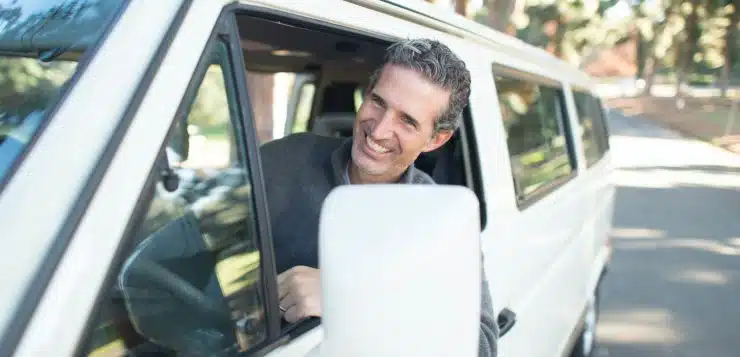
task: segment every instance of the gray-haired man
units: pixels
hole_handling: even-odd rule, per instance
[[[306,317],[321,316],[321,297],[318,264],[318,221],[321,204],[331,190],[338,185],[384,183],[435,184],[430,177],[414,167],[413,163],[421,153],[437,149],[448,141],[459,124],[458,119],[469,99],[470,75],[464,63],[446,46],[436,41],[425,39],[414,39],[396,43],[388,48],[383,65],[373,74],[363,102],[358,111],[351,139],[341,139],[305,134],[297,134],[265,144],[261,150],[276,258],[280,303],[286,321],[295,322]],[[479,356],[494,357],[497,353],[498,330],[493,313],[485,275],[482,284],[482,300]]]

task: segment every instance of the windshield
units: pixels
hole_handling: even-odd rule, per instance
[[[50,112],[74,77],[85,65],[77,65],[94,47],[125,1],[118,0],[0,0],[0,183],[4,182],[32,140],[40,131]]]

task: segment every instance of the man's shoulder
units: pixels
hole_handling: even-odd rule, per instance
[[[423,171],[412,166],[410,172],[411,177],[410,178],[410,184],[427,184],[434,185],[436,184],[432,177]]]
[[[263,160],[280,160],[285,164],[284,160],[306,160],[307,157],[328,155],[341,145],[342,140],[338,138],[323,136],[311,133],[296,133],[285,137],[267,142],[260,147],[260,152]]]

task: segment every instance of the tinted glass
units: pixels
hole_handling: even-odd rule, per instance
[[[581,128],[581,139],[583,144],[586,161],[589,167],[600,160],[608,149],[608,137],[606,130],[602,109],[598,100],[591,95],[581,92],[574,92],[574,98],[579,121]]]
[[[581,129],[581,139],[583,144],[584,152],[587,164],[589,167],[599,160],[602,154],[597,141],[598,129],[595,123],[595,108],[592,104],[592,99],[587,94],[579,92],[574,92],[574,96],[579,122]]]
[[[564,128],[562,94],[560,89],[542,85],[515,78],[496,76],[496,84],[503,122],[507,135],[507,144],[509,151],[516,190],[520,200],[528,198],[540,189],[551,185],[570,175],[574,168],[569,150]]]

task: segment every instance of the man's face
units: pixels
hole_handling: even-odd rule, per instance
[[[433,83],[414,70],[395,65],[386,65],[380,74],[376,84],[366,95],[357,115],[353,131],[352,161],[364,181],[377,182],[389,182],[398,178],[416,159],[420,153],[434,150],[444,144],[452,135],[451,131],[434,132],[435,122],[447,107],[450,96],[450,92]]]

